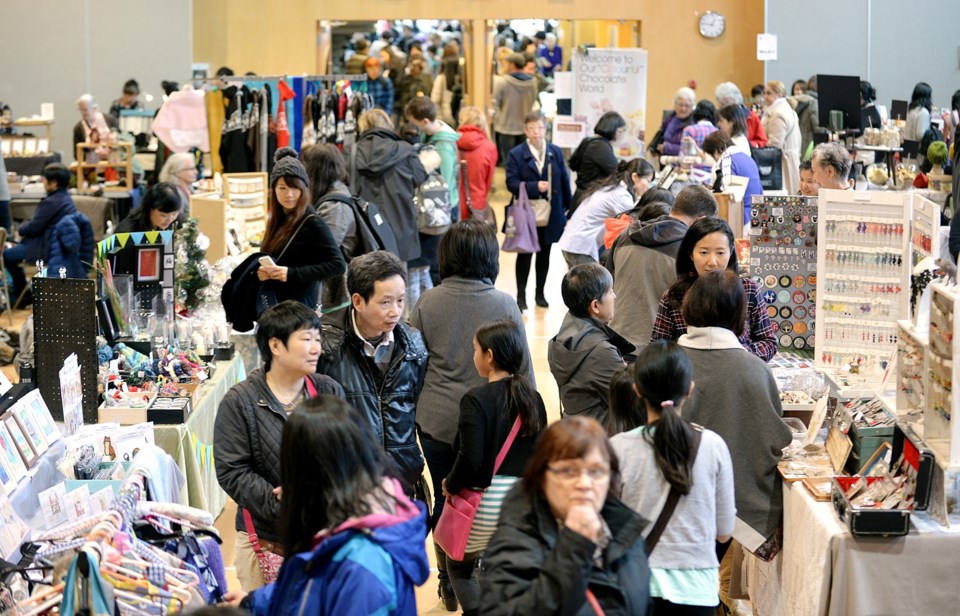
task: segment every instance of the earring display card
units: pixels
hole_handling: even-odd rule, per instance
[[[796,196],[776,197],[762,197],[754,196],[750,212],[750,271],[767,305],[767,312],[781,349],[813,351],[815,340],[817,280],[817,239],[818,211],[816,199]]]
[[[933,293],[931,300],[929,338],[926,355],[927,383],[927,392],[924,411],[924,439],[936,457],[946,466],[960,466],[960,429],[955,418],[960,410],[957,399],[952,392],[952,384],[960,376],[955,362],[960,332],[960,327],[955,318],[958,295],[957,287],[948,287],[940,283],[931,283]]]
[[[889,359],[896,349],[898,334],[897,321],[907,317],[909,297],[909,229],[911,206],[910,196],[878,191],[865,192],[820,190],[819,202],[817,273],[820,282],[816,299],[816,364],[819,369],[857,373],[864,382],[879,381]]]
[[[932,266],[935,261],[940,258],[940,223],[941,209],[938,204],[919,195],[910,195],[911,201],[910,250],[910,314],[912,321],[922,329],[926,329],[926,317],[921,300],[924,289],[934,277]]]

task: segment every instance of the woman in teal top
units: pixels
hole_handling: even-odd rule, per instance
[[[651,578],[652,615],[684,614],[708,616],[714,614],[718,604],[719,570],[718,553],[724,551],[734,529],[735,507],[732,462],[727,448],[720,435],[689,423],[680,416],[681,406],[693,389],[693,368],[684,351],[673,342],[659,340],[651,343],[640,354],[633,368],[634,388],[646,409],[647,425],[638,425],[635,418],[619,417],[619,424],[633,428],[612,437],[611,443],[621,462],[622,501],[651,522],[644,532],[647,537],[661,513],[672,488],[681,495],[658,542],[648,556]],[[697,446],[695,436],[698,431],[700,437]]]

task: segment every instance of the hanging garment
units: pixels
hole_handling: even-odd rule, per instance
[[[195,147],[207,152],[210,147],[203,91],[189,91],[177,91],[172,94],[159,110],[153,122],[152,129],[155,135],[173,152],[186,152]]]
[[[290,144],[290,133],[287,116],[286,101],[290,100],[295,98],[295,93],[282,79],[278,83],[278,92],[279,98],[276,116],[276,131],[277,147],[288,147]]]
[[[224,96],[229,101],[223,126],[219,152],[224,172],[251,172],[256,170],[253,154],[253,150],[248,143],[249,124],[248,105],[252,99],[249,89],[245,87],[241,88],[230,86],[224,90]],[[245,123],[245,113],[247,118]]]

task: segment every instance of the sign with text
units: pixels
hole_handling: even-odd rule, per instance
[[[777,35],[764,33],[757,35],[757,59],[760,61],[776,61],[778,58],[778,42]]]
[[[617,111],[627,120],[627,133],[636,137],[645,127],[645,112],[648,60],[647,50],[641,49],[600,49],[590,48],[584,53],[575,53],[573,64],[573,111],[576,120],[585,123],[590,134],[601,116],[608,111]]]

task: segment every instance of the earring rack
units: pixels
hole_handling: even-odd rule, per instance
[[[960,469],[960,424],[957,420],[960,412],[960,401],[952,392],[954,382],[960,377],[960,370],[956,362],[960,355],[960,320],[955,319],[960,290],[955,286],[947,286],[941,283],[931,283],[932,292],[930,316],[929,342],[926,353],[927,392],[923,416],[925,442],[943,466],[955,471]]]
[[[821,283],[816,298],[816,365],[819,370],[834,371],[850,368],[852,372],[858,372],[865,381],[880,381],[886,363],[896,349],[899,331],[897,321],[907,317],[909,300],[910,224],[912,199],[908,196],[892,193],[820,190],[819,203],[817,273]]]

